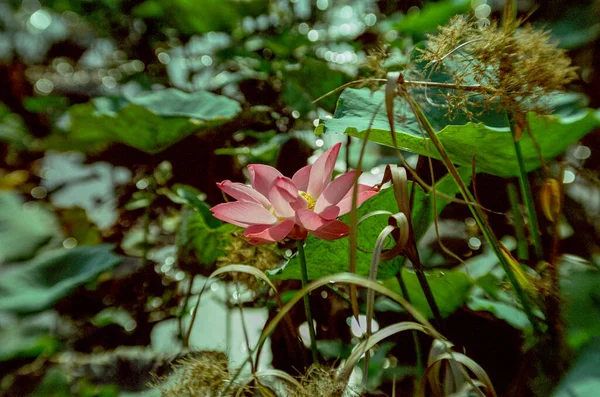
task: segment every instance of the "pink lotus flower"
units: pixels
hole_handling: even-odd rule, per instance
[[[263,244],[279,241],[288,236],[295,239],[304,239],[309,232],[318,238],[329,240],[338,239],[349,235],[349,226],[335,218],[347,213],[351,210],[353,185],[357,171],[350,171],[331,181],[332,173],[341,146],[339,142],[318,158],[314,164],[303,167],[290,178],[284,176],[276,169],[267,165],[255,164],[248,165],[251,186],[226,180],[217,184],[222,191],[237,200],[217,205],[211,209],[215,217],[226,222],[246,228],[244,234],[252,244]],[[377,193],[377,188],[358,184],[358,206]]]

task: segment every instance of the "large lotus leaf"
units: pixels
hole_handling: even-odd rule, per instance
[[[330,241],[320,240],[310,234],[306,241],[305,252],[309,279],[314,279],[324,276],[348,271],[349,257],[349,238]],[[376,215],[365,220],[358,226],[357,245],[357,275],[368,276],[370,268],[372,254],[371,254],[378,236],[388,223],[388,215]],[[409,181],[409,188],[416,186],[412,210],[412,221],[418,240],[433,220],[433,208],[430,194],[426,194],[421,187]],[[365,202],[358,210],[359,219],[364,215],[374,211],[383,210],[395,213],[399,212],[392,188],[386,188]],[[298,257],[294,256],[279,272],[273,274],[275,278],[286,279],[300,279],[300,269]],[[377,276],[380,280],[394,276],[399,268],[400,257],[388,262],[380,262]],[[448,176],[443,178],[436,184],[437,190],[452,196],[457,193],[457,186]],[[438,215],[449,201],[437,198],[437,209]],[[470,171],[461,170],[460,172],[465,180],[470,175]],[[349,223],[349,214],[340,218],[344,223]]]
[[[26,259],[32,257],[39,248],[50,240],[57,232],[55,228],[55,219],[53,215],[40,206],[31,206],[24,209],[23,204],[23,200],[16,194],[5,192],[0,192],[0,263],[5,262],[11,262]]]
[[[466,274],[458,270],[433,270],[424,272],[433,294],[434,298],[442,316],[445,317],[451,314],[465,303],[472,284],[471,278]],[[429,306],[417,277],[413,270],[402,268],[402,277],[409,295],[411,303],[421,313],[429,318],[433,318],[433,314]],[[385,281],[384,285],[401,295],[400,287],[396,278],[392,278]]]
[[[217,125],[233,118],[242,110],[239,103],[228,98],[203,91],[186,93],[173,88],[133,97],[98,98],[89,103],[72,106],[69,111],[71,118],[68,139],[71,146],[83,145],[81,147],[99,145],[118,141],[151,154],[158,153],[192,133],[201,131],[207,127]]]
[[[517,176],[519,172],[511,133],[497,114],[486,114],[479,123],[465,122],[458,117],[452,121],[445,116],[445,110],[432,107],[424,110],[451,159],[456,163],[471,166],[474,155],[478,171],[505,177]],[[577,97],[570,95],[558,95],[551,104],[560,106],[560,113],[549,116],[541,116],[530,113],[528,118],[532,133],[539,145],[541,153],[546,160],[551,160],[600,124],[600,116],[591,109],[581,108]],[[343,134],[364,138],[375,110],[379,108],[371,127],[369,140],[388,146],[393,146],[389,125],[384,106],[380,106],[384,100],[384,94],[380,91],[373,93],[368,89],[347,89],[342,92],[333,118],[318,127],[317,132]],[[434,158],[441,158],[437,152],[421,130],[413,114],[405,103],[397,99],[395,107],[396,139],[401,149],[423,155],[431,154]],[[539,155],[534,142],[528,135],[524,134],[521,145],[527,171],[532,171],[540,167]]]
[[[40,311],[50,307],[56,302],[67,295],[78,286],[96,279],[99,274],[112,268],[123,260],[112,252],[112,245],[105,245],[87,246],[70,249],[58,249],[45,252],[26,262],[14,265],[12,269],[5,271],[0,279],[0,311],[9,311],[21,314]]]

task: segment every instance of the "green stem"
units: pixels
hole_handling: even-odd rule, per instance
[[[413,329],[412,334],[415,345],[416,360],[417,372],[418,377],[417,381],[419,381],[423,374],[424,370],[419,341],[418,332]],[[403,280],[401,272],[402,266],[401,266],[399,271],[395,274],[398,281],[402,294],[405,300],[411,305],[411,302],[406,285]]]
[[[516,129],[517,128],[513,117],[509,116],[508,115],[510,128],[513,133],[515,152],[518,160],[519,170],[519,178],[522,195],[525,202],[528,214],[530,230],[533,238],[534,246],[536,255],[536,259],[538,262],[543,259],[543,253],[540,230],[536,211],[530,184],[526,169],[524,160],[521,149],[520,140],[515,139],[518,135]]]
[[[527,261],[529,258],[528,246],[524,230],[524,225],[521,216],[521,212],[519,206],[519,198],[517,188],[513,181],[509,181],[507,187],[507,191],[511,207],[517,242],[517,252],[519,260]]]
[[[313,320],[310,307],[309,292],[303,296],[306,317],[309,331],[310,339],[310,343],[312,355],[313,363],[317,364],[318,360],[318,355],[316,347],[316,339]],[[297,244],[298,252],[299,257],[301,266],[301,280],[303,289],[308,283],[308,278],[306,260],[304,249],[304,240],[297,240]]]
[[[518,282],[512,269],[500,246],[499,242],[487,220],[480,206],[470,204],[469,208],[486,240],[494,252],[507,276],[519,300],[526,315],[531,323],[536,334],[541,334],[540,328],[529,301],[524,291]],[[464,183],[457,170],[445,151],[434,130],[418,104],[412,97],[408,96],[407,100],[417,119],[426,131],[431,141],[440,155],[446,167],[456,182],[461,194],[466,201],[474,203],[475,201],[473,196]]]
[[[430,286],[420,263],[414,263],[413,267],[417,276],[417,278],[425,296],[428,304],[432,312],[436,322],[438,328],[442,334],[447,334],[445,324],[438,306],[437,305]]]

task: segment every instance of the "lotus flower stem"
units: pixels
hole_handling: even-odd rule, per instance
[[[318,355],[316,347],[316,339],[314,327],[313,319],[310,307],[309,293],[303,295],[303,297],[306,317],[309,331],[310,339],[310,344],[312,355],[313,363],[318,363]],[[305,288],[308,283],[308,277],[305,253],[304,250],[304,240],[297,240],[298,255],[300,260],[301,270],[301,277],[302,287]]]

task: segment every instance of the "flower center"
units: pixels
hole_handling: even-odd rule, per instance
[[[307,193],[303,191],[298,191],[299,195],[301,196],[307,201],[309,210],[314,210],[315,204],[316,204],[316,200],[310,195]]]
[[[269,211],[271,214],[277,218],[278,222],[283,222],[281,221],[287,220],[285,218],[281,217],[276,213],[275,208],[272,207]]]

